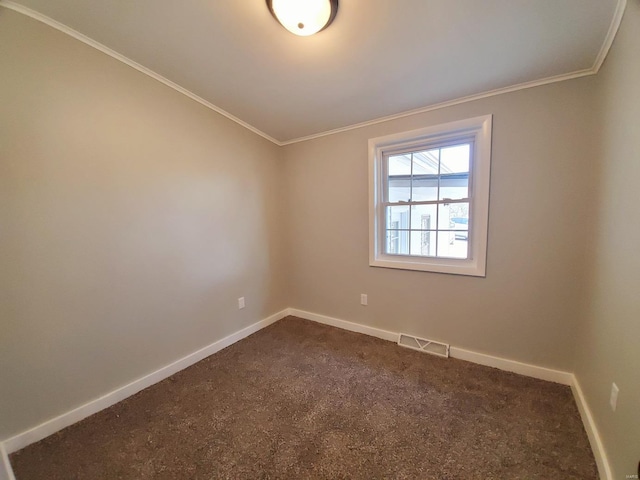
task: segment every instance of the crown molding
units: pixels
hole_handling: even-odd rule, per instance
[[[591,75],[597,73],[591,68],[587,69],[524,83],[458,98],[424,107],[387,116],[331,130],[282,142],[281,146],[289,145],[365,127],[432,111],[491,97],[544,85],[573,79]]]
[[[616,35],[619,29],[625,10],[626,10],[627,0],[618,0],[611,23],[600,50],[593,65],[594,74],[597,74],[602,66],[611,48]]]
[[[302,142],[361,128],[398,119],[449,107],[482,99],[531,88],[597,74],[602,66],[610,50],[621,23],[627,4],[627,0],[618,0],[610,25],[599,52],[591,68],[545,78],[463,97],[391,115],[314,134],[285,141],[279,143],[280,147]]]
[[[55,20],[29,8],[9,0],[0,0],[0,6],[21,13],[68,35],[116,59],[179,92],[206,107],[218,113],[278,146],[286,146],[394,120],[495,96],[545,85],[597,74],[602,66],[610,50],[621,23],[628,0],[618,0],[611,23],[600,50],[591,68],[523,83],[463,97],[435,104],[334,129],[284,141],[280,141],[192,92],[144,66],[75,30]]]
[[[29,8],[8,0],[0,0],[0,6],[15,11],[47,25],[76,39],[147,75],[152,78],[177,91],[208,108],[240,125],[275,144],[280,145],[278,141],[267,134],[210,102],[152,70],[119,53],[81,33],[55,20]]]

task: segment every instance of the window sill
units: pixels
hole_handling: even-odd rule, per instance
[[[429,272],[480,277],[486,277],[486,272],[485,265],[471,259],[465,260],[418,257],[395,255],[383,255],[374,259],[370,259],[369,266],[376,267]]]

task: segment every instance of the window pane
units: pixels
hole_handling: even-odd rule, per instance
[[[469,234],[470,233],[466,230],[455,230],[454,233],[454,237],[456,241],[458,240],[468,242]]]
[[[438,179],[437,175],[433,176],[414,176],[413,182],[412,201],[421,201],[436,200],[438,195]]]
[[[464,144],[442,148],[440,153],[441,169],[440,171],[441,175],[452,173],[469,173],[470,153],[470,144]]]
[[[411,154],[405,154],[401,155],[388,156],[388,176],[409,176],[411,173]]]
[[[448,199],[465,199],[469,197],[469,191],[468,187],[469,183],[469,173],[454,173],[452,174],[444,174],[440,176],[440,196],[439,200]]]
[[[437,175],[439,170],[440,148],[413,153],[413,176],[426,175]]]
[[[387,207],[387,213],[386,217],[387,221],[386,228],[389,229],[410,229],[409,220],[409,205],[402,205],[400,206],[393,206]]]
[[[413,153],[412,201],[419,201],[436,200],[438,188],[438,176],[440,149],[435,149]]]
[[[390,156],[388,159],[388,188],[387,197],[389,202],[410,201],[411,171],[411,154],[406,155]]]
[[[469,208],[469,203],[448,203],[439,205],[438,230],[468,230],[469,214],[468,216]]]
[[[436,256],[436,231],[411,231],[411,254],[421,256]]]
[[[410,228],[414,230],[427,230],[436,228],[436,219],[437,205],[413,205],[411,208],[411,224]]]
[[[409,201],[410,197],[410,179],[391,179],[390,177],[389,182],[388,197],[388,201],[392,203],[404,201]]]
[[[439,199],[461,199],[469,197],[469,176],[470,154],[470,144],[463,144],[450,147],[442,148],[440,155],[441,160],[440,181],[440,194]]]
[[[402,254],[406,255],[409,254],[409,231],[387,230],[386,235],[386,254]]]
[[[447,232],[438,232],[438,242],[437,255],[438,257],[459,258],[463,259],[468,257],[468,241],[461,238],[463,232],[452,231]]]

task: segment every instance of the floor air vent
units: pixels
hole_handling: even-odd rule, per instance
[[[398,339],[398,345],[431,354],[443,357],[449,357],[449,345],[431,340],[424,339],[401,333]]]

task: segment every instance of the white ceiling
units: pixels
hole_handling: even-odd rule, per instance
[[[617,0],[341,0],[335,22],[327,29],[312,37],[296,37],[276,23],[263,0],[20,0],[16,2],[77,31],[161,75],[281,143],[360,123],[510,86],[575,73],[595,73],[611,40],[610,27],[615,25]]]

